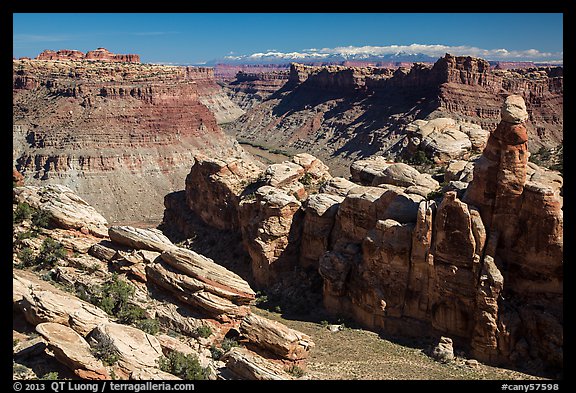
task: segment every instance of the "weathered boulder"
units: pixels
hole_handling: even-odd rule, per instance
[[[17,187],[13,189],[14,199],[18,203],[25,202],[33,207],[50,213],[51,219],[55,226],[66,229],[76,229],[86,231],[93,235],[100,237],[104,237],[108,236],[108,221],[90,205],[67,187],[62,185],[48,185],[40,187],[32,186]]]
[[[293,156],[292,161],[297,164],[304,168],[305,174],[309,174],[312,180],[317,182],[330,180],[332,177],[329,171],[329,167],[326,165],[319,159],[314,156],[307,153],[300,153]]]
[[[320,188],[319,192],[329,194],[336,195],[344,197],[353,189],[359,187],[359,185],[344,178],[340,177],[335,177],[331,179]]]
[[[158,360],[163,355],[161,346],[157,339],[153,336],[131,326],[108,322],[95,327],[91,333],[89,339],[96,343],[93,345],[101,345],[106,346],[110,350],[116,352],[118,360],[115,366],[116,375],[122,375],[127,379],[133,371],[144,368],[158,368]]]
[[[181,380],[181,378],[169,373],[156,368],[140,368],[138,369],[134,369],[129,375],[129,380],[141,380],[145,381],[152,380]]]
[[[281,365],[274,363],[244,348],[236,347],[225,353],[221,360],[226,363],[226,369],[232,374],[227,378],[232,379],[261,380],[292,380],[293,378],[287,373],[286,373]]]
[[[265,178],[266,184],[271,186],[280,188],[288,185],[296,181],[304,175],[304,169],[302,166],[295,163],[286,161],[286,162],[275,164],[269,165],[265,171]]]
[[[501,115],[502,121],[513,124],[519,124],[525,122],[529,117],[527,110],[526,105],[522,96],[516,95],[509,95],[506,99],[501,109]]]
[[[250,313],[243,318],[239,328],[242,335],[249,340],[252,345],[262,348],[282,358],[293,361],[301,360],[307,358],[310,350],[314,347],[314,344],[309,336],[303,333],[290,328],[278,322]]]
[[[441,337],[438,344],[433,348],[432,355],[433,358],[440,362],[445,363],[452,361],[454,358],[453,343],[451,338],[447,337]]]
[[[235,303],[223,295],[237,299],[243,299],[234,292],[215,286],[207,285],[202,281],[179,271],[171,267],[164,262],[159,263],[154,263],[146,266],[146,274],[147,280],[159,287],[166,289],[178,299],[183,302],[194,307],[198,312],[222,319],[243,317],[249,310],[246,306],[242,306]]]
[[[83,379],[100,380],[111,378],[101,360],[98,359],[92,354],[90,345],[77,333],[69,327],[56,323],[47,322],[36,325],[36,331],[44,337],[50,350],[53,352],[56,359],[68,367],[78,376]]]
[[[350,165],[351,180],[356,183],[367,185],[372,185],[374,178],[391,164],[393,164],[381,156],[374,156],[369,158],[355,161]]]
[[[234,301],[240,304],[247,304],[255,298],[255,293],[246,281],[235,273],[216,263],[212,260],[191,250],[180,248],[173,248],[162,252],[161,257],[164,262],[178,271],[200,282],[203,290],[210,292],[214,294]]]
[[[154,228],[145,229],[128,226],[111,226],[108,231],[109,236],[111,241],[115,243],[137,249],[141,249],[160,252],[176,246],[159,230]]]
[[[432,190],[438,189],[439,184],[436,180],[432,179],[431,175],[421,173],[417,170],[409,165],[402,163],[394,163],[389,165],[374,177],[372,184],[374,186],[382,184],[389,184],[402,187],[419,186],[423,186]]]
[[[462,160],[453,160],[449,162],[444,175],[444,181],[448,182],[451,181],[457,181],[468,182],[472,181],[473,175],[474,162]]]
[[[22,311],[27,321],[34,325],[45,322],[57,323],[68,326],[84,337],[93,330],[95,326],[108,321],[108,315],[101,309],[55,287],[51,284],[38,278],[31,272],[13,269],[13,302],[17,309]]]

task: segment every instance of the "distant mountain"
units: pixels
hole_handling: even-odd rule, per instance
[[[306,52],[291,52],[287,53],[271,51],[264,53],[256,53],[249,55],[228,56],[210,61],[205,65],[212,66],[219,64],[284,64],[293,62],[306,63],[323,64],[321,63],[331,64],[352,61],[375,62],[407,62],[411,63],[416,62],[435,62],[439,58],[420,53],[408,53],[403,51],[391,54],[380,54],[367,52],[355,53],[332,53]]]

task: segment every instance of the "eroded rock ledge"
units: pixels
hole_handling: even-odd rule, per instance
[[[521,96],[508,96],[501,109],[502,120],[488,138],[480,128],[469,130],[467,140],[477,140],[477,148],[484,148],[482,155],[473,161],[450,161],[450,187],[441,189],[437,181],[407,165],[375,157],[355,163],[351,166],[352,180],[316,176],[295,157],[292,161],[273,165],[266,169],[250,168],[240,161],[229,162],[198,159],[187,180],[187,209],[201,217],[206,224],[238,234],[251,258],[253,277],[258,288],[271,288],[289,284],[289,277],[297,271],[321,275],[323,306],[333,314],[350,316],[366,327],[401,336],[448,336],[478,359],[492,364],[527,368],[537,372],[562,368],[563,346],[563,255],[562,176],[527,162],[526,108]],[[438,133],[439,119],[426,130],[427,123],[417,125],[424,134]],[[178,212],[170,212],[165,217],[174,217]],[[437,191],[445,193],[433,199]]]

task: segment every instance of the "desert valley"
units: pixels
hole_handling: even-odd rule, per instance
[[[139,54],[115,54],[102,47],[86,52],[53,48],[30,58],[13,59],[13,379],[153,380],[198,379],[316,380],[327,379],[555,379],[563,377],[563,66],[491,62],[479,57],[446,54],[432,62],[363,62],[190,66],[143,63]]]

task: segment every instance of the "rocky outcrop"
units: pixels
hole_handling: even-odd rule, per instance
[[[231,100],[235,102],[242,110],[247,110],[265,100],[283,86],[288,81],[288,71],[274,69],[268,72],[254,72],[238,71],[235,76],[234,80],[226,85],[225,88]]]
[[[457,121],[451,118],[436,118],[428,121],[422,120],[417,120],[407,125],[405,129],[406,137],[402,142],[404,146],[405,154],[411,157],[418,151],[423,151],[431,159],[438,163],[443,163],[457,159],[468,159],[473,153],[481,152],[484,148],[490,133],[476,124],[461,121]]]
[[[441,159],[450,165],[445,180],[452,182],[442,189],[443,196],[430,201],[430,192],[440,189],[437,181],[408,165],[376,156],[356,162],[350,167],[353,182],[342,178],[327,178],[317,194],[301,196],[297,191],[303,176],[304,165],[286,162],[269,166],[253,194],[245,194],[239,203],[239,225],[245,247],[251,258],[253,276],[258,286],[266,289],[291,285],[288,276],[298,277],[298,271],[313,276],[317,270],[323,283],[322,295],[324,307],[333,314],[350,316],[366,327],[395,335],[414,336],[431,335],[467,349],[480,361],[522,367],[520,359],[527,357],[533,370],[543,370],[543,364],[558,370],[562,356],[562,245],[562,177],[527,161],[526,111],[521,98],[512,95],[503,102],[501,122],[485,141],[485,133],[481,128],[441,118],[414,123],[423,138],[457,127],[468,142],[465,158],[485,145],[482,155],[473,161],[455,160],[448,154]],[[483,62],[462,63],[458,61],[445,69],[450,80],[458,78],[468,84],[492,88],[495,80],[480,81],[475,73],[487,72]]]
[[[230,101],[215,81],[212,68],[185,67],[94,61],[15,60],[13,64],[13,145],[14,166],[25,177],[27,185],[60,184],[67,186],[100,211],[110,223],[160,222],[163,209],[162,199],[167,193],[180,189],[196,154],[204,153],[210,156],[229,157],[242,157],[246,155],[238,144],[225,135],[218,125],[221,121],[229,121],[241,114],[240,108]]]
[[[222,361],[226,362],[227,374],[233,375],[226,375],[227,379],[267,380],[289,380],[293,379],[289,374],[284,371],[283,367],[278,364],[267,361],[266,359],[244,348],[233,348],[222,357]]]
[[[255,199],[240,201],[239,219],[242,224],[241,228],[243,243],[251,257],[252,271],[256,284],[264,288],[280,278],[282,274],[290,270],[297,264],[298,256],[298,247],[300,234],[298,226],[301,225],[301,214],[300,210],[301,204],[295,197],[277,188],[270,186],[262,186],[254,193]]]
[[[85,341],[83,337],[67,326],[56,323],[47,322],[36,325],[36,331],[42,335],[46,341],[49,349],[53,351],[56,358],[62,363],[68,367],[79,377],[83,379],[100,380],[111,378],[102,362],[92,354],[90,345]]]
[[[309,336],[301,332],[291,329],[280,323],[253,314],[249,314],[243,318],[239,328],[240,332],[252,345],[263,349],[270,352],[278,357],[292,361],[296,361],[306,359],[314,345]]]
[[[249,312],[248,303],[254,299],[255,293],[243,279],[223,267],[216,264],[211,260],[190,250],[175,248],[161,253],[161,262],[153,263],[146,266],[146,274],[147,280],[162,288],[166,289],[180,300],[200,310],[205,314],[223,321],[241,318]]]
[[[285,376],[284,367],[297,364],[303,367],[314,344],[309,336],[276,322],[252,314],[249,306],[255,299],[255,293],[244,279],[210,259],[193,251],[175,246],[158,230],[121,226],[110,227],[110,238],[98,238],[74,229],[36,228],[32,238],[21,237],[21,233],[30,233],[30,222],[15,223],[14,241],[13,302],[15,314],[29,329],[28,323],[42,335],[43,339],[26,343],[33,348],[15,350],[15,360],[20,362],[34,356],[44,356],[49,363],[52,358],[68,367],[78,377],[84,379],[180,379],[176,376],[159,369],[161,357],[176,352],[197,357],[207,379],[238,378],[231,369],[246,369],[251,371],[238,371],[243,378],[264,378]],[[48,238],[61,243],[64,248],[75,252],[58,258],[51,271],[39,266],[21,268],[25,250],[35,255],[44,247]],[[227,368],[225,363],[213,360],[211,351],[223,345],[230,330],[260,354],[246,351],[247,355]],[[174,338],[163,334],[156,336],[145,332],[159,327],[163,331],[170,329],[187,337]],[[110,314],[76,296],[87,299],[104,308],[115,301],[126,302],[120,312],[116,304],[108,307]],[[134,318],[133,327],[119,323]],[[51,198],[61,198],[58,193],[43,193]],[[133,294],[127,299],[123,298],[126,293]],[[103,293],[107,294],[101,303]]]
[[[114,366],[115,374],[122,376],[127,379],[133,371],[144,369],[154,369],[158,368],[158,361],[163,354],[162,349],[157,339],[153,336],[131,326],[124,325],[110,322],[96,326],[90,335],[89,339],[99,343],[103,343],[118,355],[118,361]]]
[[[108,228],[108,224],[107,220],[83,199],[67,187],[59,185],[48,185],[46,186],[27,186],[14,188],[14,199],[19,203],[26,203],[33,207],[49,213],[51,222],[53,222],[55,226],[66,229],[76,229],[100,237],[107,236]]]
[[[557,146],[563,142],[563,83],[562,68],[543,67],[529,72],[518,70],[494,70],[484,59],[446,54],[432,66],[416,62],[409,68],[388,69],[372,67],[314,66],[295,64],[291,66],[289,81],[274,94],[251,109],[230,126],[230,130],[241,140],[265,146],[280,146],[288,152],[295,153],[303,149],[321,159],[334,169],[374,155],[412,157],[420,150],[431,159],[444,163],[457,158],[467,159],[476,152],[481,152],[488,134],[499,122],[502,97],[512,94],[522,95],[527,105],[528,111],[529,149],[535,153],[542,145],[548,148]],[[419,134],[417,122],[434,124],[448,117],[457,123],[423,136]]]
[[[22,311],[27,321],[35,326],[40,323],[46,322],[57,323],[70,327],[84,337],[91,332],[93,328],[99,324],[108,322],[108,315],[101,309],[55,287],[49,283],[38,278],[30,272],[13,269],[13,302],[16,308]]]
[[[144,229],[127,226],[111,226],[108,231],[109,236],[112,242],[132,248],[148,250],[153,251],[162,252],[171,248],[176,247],[160,230],[152,228],[150,229]]]
[[[209,225],[219,229],[237,230],[239,226],[238,217],[238,206],[240,202],[240,197],[248,185],[254,183],[262,173],[262,169],[255,165],[243,160],[235,160],[228,162],[222,160],[205,157],[197,157],[195,162],[186,178],[186,200],[188,207],[199,215],[201,219]]]
[[[83,52],[76,50],[69,50],[65,49],[56,51],[50,50],[45,50],[36,57],[36,60],[58,60],[62,61],[77,60],[75,61],[84,60],[95,60],[111,62],[117,62],[140,63],[140,56],[136,54],[114,54],[103,48],[97,48],[96,50],[88,51],[85,55]]]

